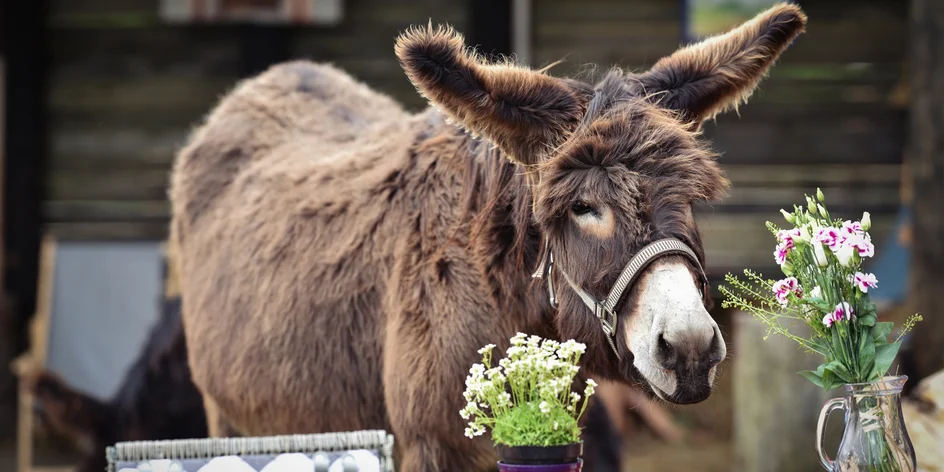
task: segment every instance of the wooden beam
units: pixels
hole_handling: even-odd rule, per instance
[[[476,46],[479,51],[488,55],[508,55],[512,53],[512,0],[469,0],[470,16],[470,27],[466,35],[468,44]]]
[[[911,250],[910,299],[924,319],[911,336],[912,370],[908,373],[914,383],[944,368],[944,300],[941,296],[941,290],[944,285],[944,245],[940,242],[944,236],[944,88],[941,81],[944,76],[944,4],[938,0],[911,0],[910,36],[911,52],[910,129],[908,155],[914,197],[912,201],[913,225]]]
[[[237,26],[238,52],[238,72],[241,77],[247,77],[256,75],[264,71],[272,65],[289,59],[292,53],[291,48],[291,29],[285,26],[277,25],[244,24]]]
[[[0,46],[4,59],[4,75],[3,104],[7,118],[3,124],[3,176],[2,193],[3,235],[2,239],[4,258],[2,291],[10,296],[12,303],[11,316],[2,340],[14,356],[27,349],[27,333],[29,320],[35,309],[41,222],[40,208],[41,194],[41,182],[46,146],[47,108],[45,104],[47,52],[46,41],[47,0],[0,2]]]

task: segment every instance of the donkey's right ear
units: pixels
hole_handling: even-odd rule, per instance
[[[411,28],[398,38],[395,49],[399,61],[417,90],[451,119],[471,133],[489,138],[515,161],[527,165],[537,164],[580,122],[586,101],[579,91],[563,81],[533,70],[509,63],[487,64],[473,52],[466,50],[463,37],[448,26],[435,28],[431,24],[424,28]]]

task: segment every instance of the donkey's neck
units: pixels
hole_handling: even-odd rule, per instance
[[[456,224],[458,230],[467,232],[470,255],[485,276],[490,295],[504,313],[518,317],[522,323],[522,329],[537,329],[546,324],[551,309],[543,283],[535,283],[531,276],[537,265],[544,239],[535,223],[532,212],[532,194],[528,175],[521,166],[515,164],[495,145],[484,139],[476,139],[454,126],[447,126],[447,131],[458,144],[455,160],[465,166],[460,199],[463,209]]]

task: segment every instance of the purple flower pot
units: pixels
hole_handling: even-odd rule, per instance
[[[570,463],[548,464],[511,464],[500,461],[498,463],[499,471],[502,472],[581,472],[583,460],[579,459],[575,462]]]
[[[500,460],[498,464],[500,472],[581,472],[583,462],[580,458],[582,451],[582,443],[577,443],[561,446],[518,446],[512,447],[501,445],[496,446]]]

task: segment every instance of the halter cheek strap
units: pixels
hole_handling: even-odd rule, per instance
[[[617,320],[616,307],[626,290],[636,282],[639,276],[647,266],[657,259],[669,255],[681,255],[692,261],[698,270],[702,284],[703,295],[708,287],[707,277],[694,251],[684,243],[674,238],[667,238],[654,241],[643,248],[629,261],[605,299],[600,300],[578,286],[563,269],[559,270],[565,281],[599,320],[607,340],[618,359],[622,358],[616,347],[615,340]],[[554,259],[549,246],[549,240],[545,239],[544,257],[532,278],[543,278],[547,280],[549,297],[552,307],[557,308],[558,304],[554,287],[552,273],[554,266]]]

